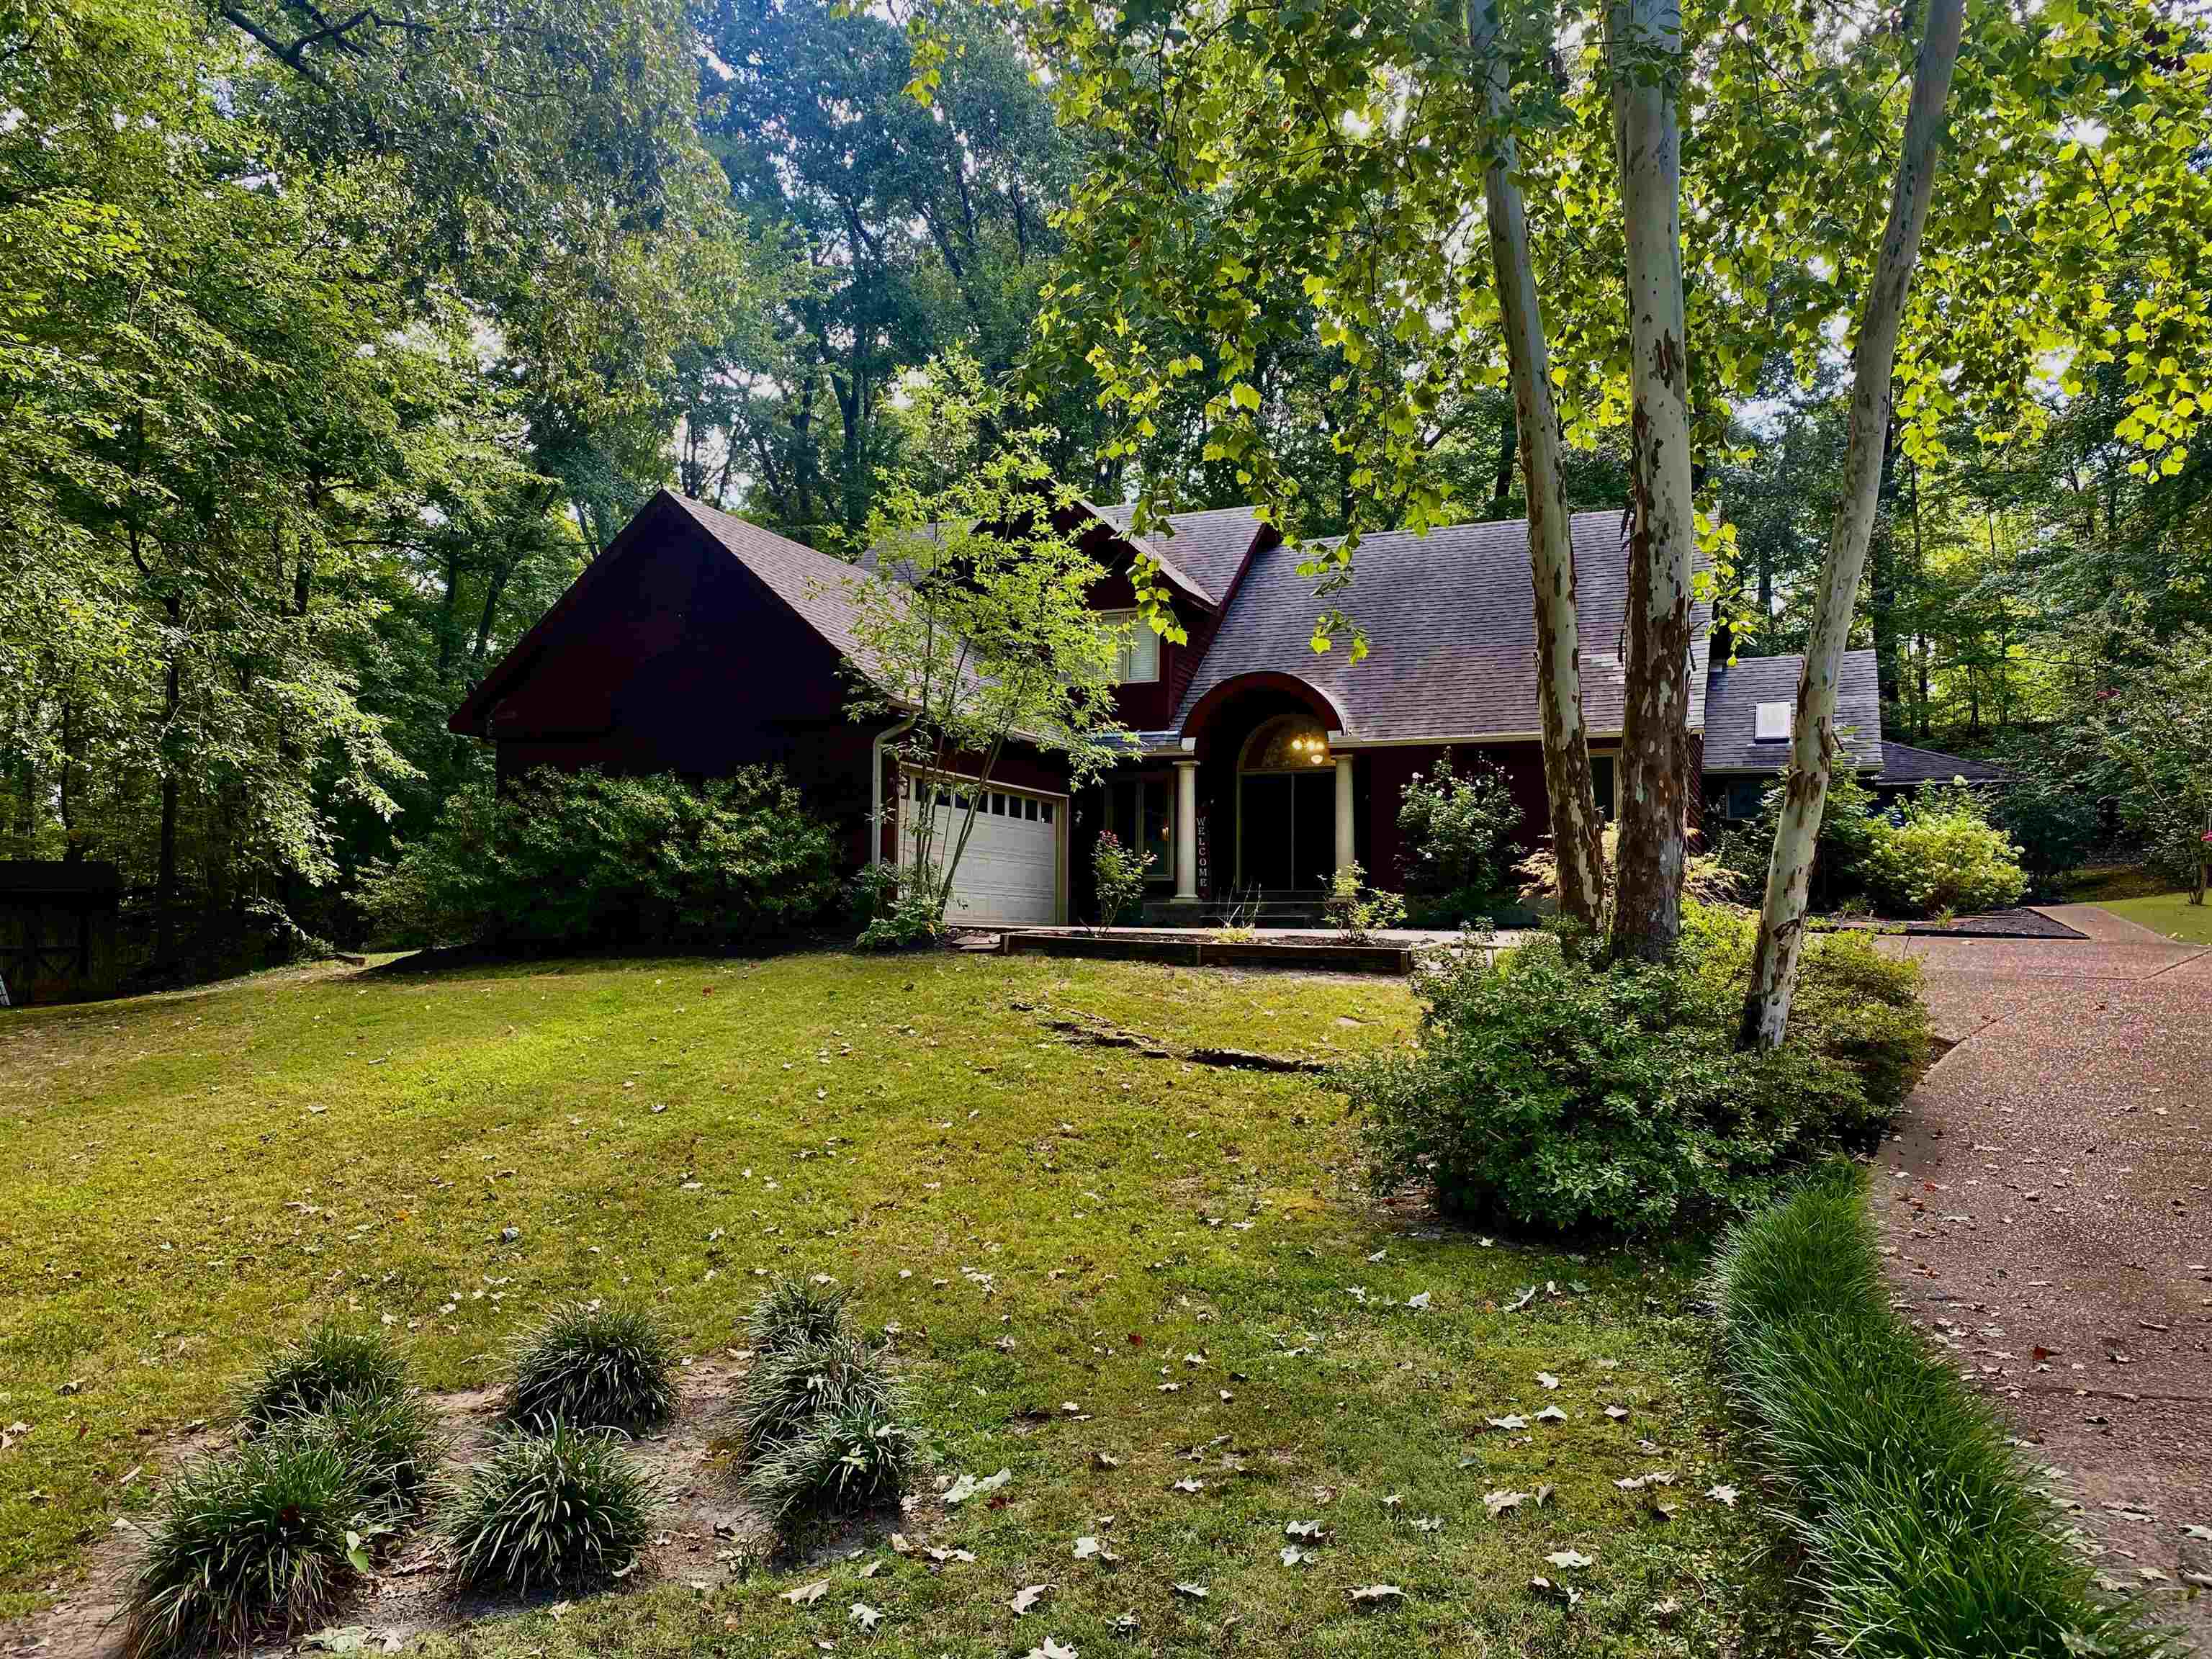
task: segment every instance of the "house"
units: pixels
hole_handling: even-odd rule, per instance
[[[956,922],[1046,924],[1091,915],[1089,849],[1102,829],[1154,855],[1154,917],[1208,920],[1240,896],[1310,904],[1335,869],[1356,859],[1381,885],[1399,879],[1401,799],[1408,781],[1444,758],[1496,764],[1522,810],[1528,846],[1547,835],[1526,531],[1517,520],[1366,537],[1340,604],[1367,631],[1368,655],[1311,648],[1316,602],[1295,552],[1249,507],[1180,514],[1147,538],[1133,532],[1128,508],[1085,506],[1069,525],[1109,572],[1092,597],[1103,614],[1133,611],[1129,571],[1140,552],[1158,561],[1184,641],[1137,629],[1122,656],[1117,700],[1131,738],[1105,780],[1071,792],[1065,766],[1036,745],[1011,744],[995,768],[956,883]],[[848,584],[882,579],[708,506],[662,491],[469,696],[449,727],[493,742],[502,777],[539,765],[710,776],[762,761],[785,766],[817,811],[842,828],[850,863],[901,858],[917,812],[959,811],[961,779],[902,777],[886,747],[889,722],[865,727],[848,718],[846,668],[860,656]],[[1708,663],[1707,611],[1695,612],[1689,731],[1708,798],[1723,813],[1742,813],[1785,763],[1798,659]],[[1626,537],[1620,513],[1574,516],[1585,716],[1601,810],[1611,811],[1623,708]],[[1886,764],[1871,652],[1848,658],[1838,719],[1856,763],[1875,774]]]

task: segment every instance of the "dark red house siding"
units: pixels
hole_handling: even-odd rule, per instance
[[[532,644],[532,656],[490,707],[488,725],[501,777],[543,765],[630,775],[723,775],[745,764],[775,763],[786,769],[815,811],[842,830],[851,863],[866,860],[869,755],[877,727],[849,720],[837,653],[735,561],[678,516],[645,520],[603,557],[611,567],[591,572],[589,599],[553,613]]]
[[[1406,786],[1416,774],[1428,774],[1448,754],[1455,770],[1464,775],[1482,761],[1499,769],[1522,817],[1515,836],[1525,851],[1537,847],[1547,836],[1547,806],[1540,744],[1493,745],[1406,745],[1357,751],[1355,788],[1360,846],[1358,855],[1376,884],[1395,890],[1403,885],[1405,845],[1397,822]]]
[[[1168,728],[1213,635],[1218,618],[1214,613],[1184,601],[1173,605],[1176,618],[1187,634],[1187,641],[1179,643],[1164,637],[1159,641],[1159,676],[1155,681],[1122,685],[1115,689],[1118,716],[1123,725],[1135,731],[1156,731]],[[1089,596],[1091,610],[1103,611],[1132,609],[1137,602],[1124,565],[1096,585]]]

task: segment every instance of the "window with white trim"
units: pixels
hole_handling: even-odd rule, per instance
[[[1135,609],[1098,612],[1101,621],[1110,629],[1123,630],[1115,666],[1115,679],[1117,684],[1141,684],[1156,682],[1159,677],[1159,637]]]

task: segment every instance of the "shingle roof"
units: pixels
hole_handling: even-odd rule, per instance
[[[1794,711],[1804,658],[1799,653],[1713,665],[1708,677],[1703,768],[1707,772],[1779,774],[1789,762],[1789,741],[1759,741],[1754,738],[1756,707],[1762,702],[1783,702]],[[1879,687],[1873,650],[1846,651],[1838,687],[1837,726],[1840,739],[1858,770],[1872,771],[1882,764]]]
[[[1343,709],[1350,739],[1458,739],[1534,736],[1540,729],[1531,580],[1525,523],[1510,520],[1368,536],[1358,544],[1351,586],[1329,599],[1365,629],[1370,654],[1354,665],[1344,644],[1321,654],[1310,646],[1314,622],[1325,606],[1297,568],[1305,550],[1279,545],[1256,556],[1177,712],[1178,726],[1206,693],[1238,674],[1272,671],[1296,675],[1330,696]],[[1627,556],[1622,514],[1607,511],[1576,514],[1571,522],[1576,554],[1585,724],[1593,736],[1618,733],[1622,721]],[[1689,727],[1703,726],[1709,605],[1695,606]]]
[[[856,629],[857,607],[851,595],[851,583],[878,581],[878,577],[833,556],[794,542],[700,501],[669,492],[670,498],[845,658],[873,674],[874,664],[861,647]]]
[[[1877,781],[1886,784],[1949,781],[1960,777],[1970,782],[2011,782],[2014,775],[1990,763],[1950,755],[1886,739],[1881,744],[1882,762]]]
[[[1264,527],[1255,508],[1247,506],[1170,515],[1167,532],[1154,530],[1136,544],[1175,568],[1216,605],[1224,602],[1239,569]],[[1126,535],[1135,509],[1129,505],[1093,507],[1099,518],[1116,532]]]

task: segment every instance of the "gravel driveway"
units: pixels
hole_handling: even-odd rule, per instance
[[[2080,1503],[2079,1521],[2112,1580],[2145,1589],[2212,1654],[2212,1543],[2182,1529],[2212,1528],[2212,949],[2177,945],[2092,906],[2053,906],[2050,913],[2088,937],[2081,939],[1883,939],[1881,948],[1921,961],[1935,1030],[1959,1043],[1924,1079],[1875,1171],[1876,1213],[1902,1306],[2003,1404],[2033,1459],[2063,1472],[2053,1486]],[[2208,1576],[2191,1599],[2184,1574]]]

